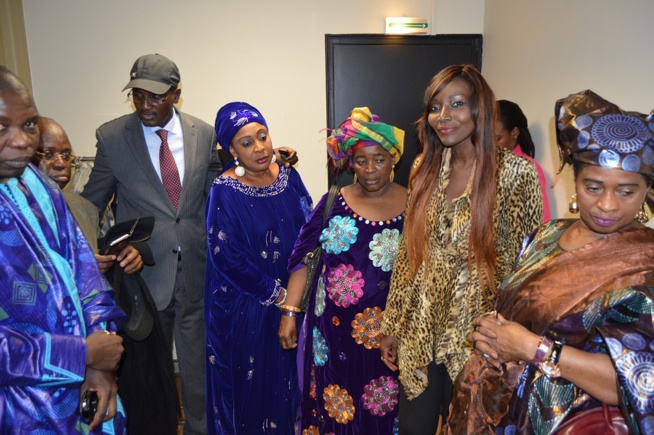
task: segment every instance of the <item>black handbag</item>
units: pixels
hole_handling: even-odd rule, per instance
[[[316,273],[320,263],[322,252],[322,247],[320,241],[317,246],[302,259],[302,263],[306,266],[307,270],[307,280],[306,280],[304,292],[301,299],[300,308],[302,312],[306,312],[311,294],[314,284]],[[324,209],[321,228],[324,227],[325,222],[333,207],[334,202],[339,191],[339,187],[333,184],[330,188],[328,197]]]

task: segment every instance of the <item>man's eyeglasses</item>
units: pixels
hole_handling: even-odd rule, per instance
[[[67,162],[71,161],[75,162],[77,158],[73,153],[69,152],[65,152],[61,153],[57,152],[46,151],[44,152],[37,152],[41,159],[45,161],[53,161],[57,159],[57,158],[61,158],[62,161]]]
[[[141,105],[149,101],[152,106],[158,106],[164,103],[172,92],[170,91],[162,95],[158,95],[154,94],[150,96],[145,96],[139,92],[131,91],[128,93],[128,97],[135,105],[137,104]]]

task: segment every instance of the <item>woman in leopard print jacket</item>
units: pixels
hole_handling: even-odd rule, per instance
[[[425,93],[423,114],[417,125],[423,150],[414,163],[410,180],[405,229],[395,264],[381,331],[385,336],[381,345],[382,359],[391,369],[400,371],[401,388],[399,417],[400,433],[433,435],[437,428],[439,416],[446,417],[452,391],[452,383],[473,350],[464,338],[472,331],[474,318],[493,308],[498,285],[509,272],[519,250],[522,239],[541,223],[543,203],[537,172],[533,163],[495,146],[493,129],[496,113],[496,103],[492,90],[478,71],[472,65],[456,65],[445,68],[432,79]]]

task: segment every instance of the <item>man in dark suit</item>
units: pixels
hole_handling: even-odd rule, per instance
[[[203,303],[206,260],[205,199],[212,181],[217,175],[221,166],[216,148],[216,139],[213,127],[197,118],[178,111],[174,106],[181,94],[179,69],[172,61],[158,54],[141,56],[132,67],[129,83],[122,90],[129,89],[136,111],[100,126],[96,131],[97,147],[94,167],[82,195],[95,204],[101,214],[115,194],[117,223],[143,216],[155,216],[155,224],[149,244],[157,265],[144,268],[142,274],[151,292],[159,313],[167,343],[171,343],[174,336],[182,384],[182,400],[186,418],[184,434],[203,434],[207,432],[204,393],[204,357],[205,335]]]

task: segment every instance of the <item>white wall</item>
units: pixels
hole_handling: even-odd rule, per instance
[[[652,54],[654,3],[650,0],[542,0],[536,1],[514,0],[492,0],[485,5],[483,73],[495,91],[497,98],[515,101],[522,107],[530,122],[530,129],[537,147],[536,158],[542,165],[550,184],[554,183],[554,188],[549,190],[553,217],[568,216],[568,201],[574,190],[571,170],[564,170],[557,178],[558,160],[554,130],[554,105],[556,100],[588,88],[624,109],[649,113],[654,107],[654,58]]]
[[[626,109],[648,112],[654,107],[654,58],[652,54],[654,3],[650,0],[406,0],[402,2],[390,0],[282,0],[274,2],[258,0],[243,3],[214,0],[183,2],[168,0],[116,0],[108,1],[70,0],[28,0],[23,2],[35,95],[41,112],[60,121],[69,133],[79,155],[94,155],[94,130],[98,125],[132,110],[121,92],[133,62],[142,53],[159,52],[173,58],[181,68],[183,92],[181,109],[212,123],[218,107],[231,100],[247,100],[262,110],[268,121],[275,146],[288,145],[301,151],[300,171],[315,200],[326,190],[323,134],[317,132],[326,125],[324,33],[382,33],[386,16],[417,16],[431,18],[432,33],[484,33],[483,73],[499,97],[519,103],[529,119],[537,148],[537,158],[548,176],[553,217],[567,215],[567,203],[572,190],[569,172],[555,178],[558,161],[553,133],[553,110],[555,99],[589,88]]]
[[[244,3],[223,0],[199,0],[186,3],[174,0],[134,0],[89,1],[89,0],[28,0],[23,2],[35,97],[41,113],[59,121],[67,131],[78,155],[95,155],[95,130],[100,124],[132,111],[125,94],[119,92],[129,80],[129,72],[136,57],[155,51],[170,57],[180,66],[183,92],[180,108],[213,124],[218,108],[229,101],[244,100],[258,107],[267,119],[275,146],[287,145],[297,149],[301,154],[299,169],[311,194],[316,201],[327,190],[324,133],[318,131],[326,126],[325,51],[324,44],[325,33],[383,33],[386,16],[417,16],[431,18],[441,2],[448,11],[468,15],[467,6],[475,6],[473,26],[481,26],[483,22],[483,0],[252,0]],[[438,25],[442,32],[453,33],[452,22]],[[469,22],[464,31],[481,33],[481,27],[473,28]]]

